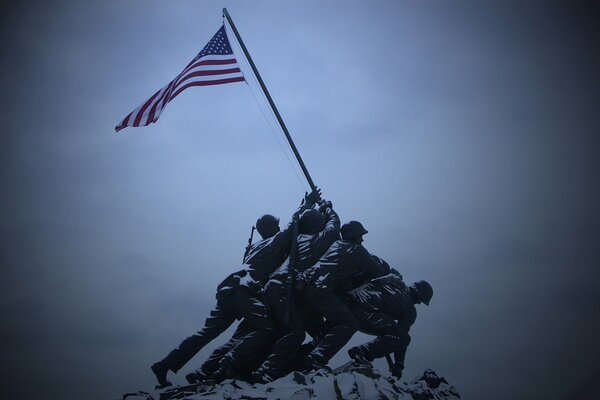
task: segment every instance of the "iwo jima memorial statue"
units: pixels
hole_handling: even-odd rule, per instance
[[[431,284],[422,280],[406,286],[400,273],[381,258],[369,253],[362,243],[367,230],[361,222],[353,220],[342,224],[331,202],[321,197],[321,190],[316,187],[246,47],[227,10],[223,8],[223,25],[203,49],[178,76],[132,112],[115,128],[117,132],[126,127],[146,126],[157,121],[167,104],[186,88],[246,81],[229,42],[227,31],[233,32],[311,188],[292,215],[290,223],[281,230],[278,217],[266,214],[258,218],[245,250],[242,264],[217,286],[215,306],[199,331],[184,340],[150,367],[158,383],[153,393],[141,391],[124,394],[122,398],[199,399],[303,399],[313,398],[364,399],[459,398],[456,389],[430,369],[410,383],[401,383],[406,350],[411,340],[409,331],[416,318],[416,304],[429,304],[433,295]],[[185,376],[189,385],[174,387],[168,380],[169,372],[177,373],[205,346],[238,320],[240,321],[232,337],[223,345],[217,348],[199,368]],[[349,362],[333,370],[328,365],[329,360],[343,347],[357,331],[374,336],[373,340],[348,350]],[[389,372],[381,373],[370,364],[375,358],[387,359]],[[261,238],[253,243],[254,229]]]

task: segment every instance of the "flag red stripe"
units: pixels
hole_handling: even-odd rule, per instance
[[[184,90],[190,87],[195,86],[204,86],[224,84],[228,83],[237,82],[241,82],[245,80],[244,77],[235,77],[233,78],[229,78],[217,80],[204,81],[192,82],[182,86],[176,91],[173,94],[168,100],[171,101],[179,94]]]
[[[117,128],[117,132],[122,129],[126,127],[129,120],[133,113],[133,110],[132,112],[128,114]]]
[[[200,61],[185,68],[183,72],[184,73],[189,70],[200,66],[209,65],[222,65],[233,64],[237,63],[235,58],[230,58],[232,59],[214,60],[206,60]]]
[[[168,86],[162,94],[161,96],[155,103],[151,109],[149,114],[148,115],[148,121],[154,122],[155,116],[156,111],[160,103],[160,109],[161,111],[163,106],[161,103],[164,103],[164,100],[169,97],[171,91],[172,91],[174,83],[174,80],[170,82]]]
[[[160,93],[160,89],[149,99],[147,100],[141,108],[136,117],[134,121],[133,126],[139,126],[140,124],[141,119],[144,113],[147,108],[151,103],[156,96]]]

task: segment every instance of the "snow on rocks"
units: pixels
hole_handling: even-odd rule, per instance
[[[191,385],[167,388],[150,393],[142,392],[131,393],[123,396],[123,400],[270,400],[297,400],[320,399],[355,400],[451,400],[460,398],[456,388],[452,386],[442,377],[438,377],[434,371],[428,369],[420,376],[407,383],[403,383],[391,376],[385,376],[373,367],[350,362],[332,371],[321,370],[305,374],[294,372],[267,384],[252,384],[242,381],[230,379],[216,385]]]

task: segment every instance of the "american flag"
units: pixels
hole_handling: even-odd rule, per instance
[[[126,127],[133,127],[146,126],[157,121],[167,104],[183,91],[191,86],[199,86],[216,85],[244,81],[244,77],[235,58],[223,25],[203,49],[186,67],[176,78],[153,95],[146,101],[124,118],[122,122],[116,126],[115,131],[117,132]]]

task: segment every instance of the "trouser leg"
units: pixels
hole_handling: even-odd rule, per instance
[[[229,355],[235,369],[243,369],[245,365],[263,351],[265,346],[269,346],[275,336],[275,325],[267,310],[266,306],[249,290],[240,290],[236,293],[237,297],[235,304],[236,313],[245,320],[243,323],[247,325],[249,333],[242,337],[240,341],[232,350]]]
[[[203,328],[195,334],[187,338],[175,349],[168,354],[161,362],[171,371],[176,372],[180,369],[190,360],[207,344],[213,340],[229,327],[236,319],[235,311],[231,306],[227,298],[217,300],[217,304],[214,310],[211,311],[209,316],[206,320]]]
[[[360,331],[367,334],[377,336],[374,340],[359,346],[371,359],[383,357],[388,354],[394,352],[396,356],[396,364],[403,364],[407,347],[411,340],[407,330],[401,326],[394,320],[385,313],[370,310],[360,306],[354,306],[350,309],[358,322]]]
[[[302,320],[305,329],[312,339],[319,341],[323,337],[325,328],[325,321],[318,311],[306,300],[302,291],[296,294],[296,309]]]
[[[311,352],[310,356],[324,363],[326,363],[344,346],[358,329],[358,325],[353,315],[346,305],[336,294],[329,290],[317,288],[312,285],[308,285],[305,289],[305,294],[304,298],[327,320],[327,327],[324,336],[315,349]]]
[[[219,361],[225,356],[234,348],[239,344],[242,338],[250,332],[250,328],[243,321],[238,327],[229,341],[224,344],[213,351],[213,352],[200,368],[200,370],[204,376],[209,376],[213,374],[219,367]]]
[[[265,298],[274,317],[279,323],[281,333],[270,354],[261,367],[261,371],[274,378],[280,376],[287,370],[287,366],[290,362],[297,349],[301,346],[305,336],[305,329],[301,318],[295,306],[296,298],[292,299],[289,314],[289,320],[286,325],[284,319],[286,311],[285,290],[285,286],[280,283],[271,281],[265,288]]]

